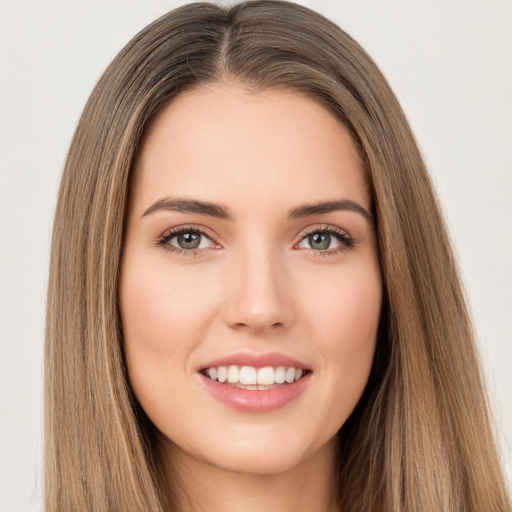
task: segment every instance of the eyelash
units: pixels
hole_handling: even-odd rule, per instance
[[[164,248],[164,250],[177,254],[187,256],[199,256],[203,249],[183,249],[169,244],[169,241],[177,235],[194,232],[206,237],[214,243],[214,235],[203,227],[191,225],[187,226],[183,226],[169,230],[164,233],[156,240],[156,244]]]
[[[315,233],[323,233],[333,236],[340,242],[340,246],[334,249],[321,250],[305,249],[311,251],[316,255],[321,256],[327,256],[339,254],[354,247],[356,242],[347,232],[331,225],[322,225],[309,228],[303,233],[300,239],[294,246],[295,247],[309,236]],[[166,250],[173,253],[188,256],[199,256],[203,249],[184,249],[168,244],[171,239],[181,234],[194,232],[206,237],[214,243],[216,243],[212,234],[203,227],[191,225],[174,228],[167,231],[156,240],[156,245],[160,246]]]
[[[296,245],[312,234],[317,233],[324,233],[335,237],[340,242],[340,246],[334,249],[321,250],[307,249],[315,254],[315,256],[330,256],[339,254],[351,249],[356,245],[356,241],[346,231],[331,225],[322,225],[309,228],[303,233],[300,240]]]

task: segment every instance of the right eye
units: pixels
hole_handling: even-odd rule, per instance
[[[213,243],[207,236],[199,232],[195,231],[186,231],[188,232],[183,232],[173,235],[167,242],[167,244],[181,249],[186,250],[202,249],[210,247]]]
[[[205,249],[214,248],[218,247],[206,233],[196,228],[183,228],[179,229],[175,229],[167,232],[158,240],[158,245],[162,246],[169,251],[175,251],[183,253],[195,254],[198,251]]]

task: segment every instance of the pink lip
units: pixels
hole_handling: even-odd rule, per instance
[[[267,390],[253,390],[241,389],[226,383],[220,383],[211,379],[202,373],[199,373],[200,378],[212,395],[218,400],[228,406],[240,411],[258,413],[271,411],[282,407],[296,399],[306,388],[313,372],[309,372],[299,380],[290,384],[286,383]],[[293,367],[297,369],[312,370],[309,366],[291,357],[278,353],[255,354],[245,353],[239,353],[213,360],[202,366],[197,370],[200,371],[213,367],[234,365],[243,366],[249,366],[260,368],[267,366],[278,366]]]
[[[243,366],[250,366],[258,368],[269,366],[275,367],[280,366],[293,367],[297,369],[303,369],[310,370],[311,368],[307,365],[293,358],[279,353],[274,352],[262,354],[238,353],[213,360],[203,365],[199,369],[199,371],[213,367],[234,365]]]
[[[200,378],[214,397],[226,405],[239,411],[256,413],[267,412],[283,407],[298,397],[306,388],[312,373],[308,373],[299,380],[293,383],[279,385],[275,388],[266,390],[252,390],[240,389],[231,385],[219,383],[200,373]]]

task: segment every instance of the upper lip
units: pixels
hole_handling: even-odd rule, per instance
[[[298,369],[310,370],[311,368],[302,362],[290,356],[275,352],[259,354],[244,353],[242,352],[218,358],[203,365],[199,368],[199,371],[214,367],[234,365],[243,366],[249,366],[259,368],[270,366],[276,367],[279,366],[291,367]]]

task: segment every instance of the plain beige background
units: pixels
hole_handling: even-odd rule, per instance
[[[512,324],[512,248],[510,227],[512,218],[512,6],[511,0],[330,0],[301,2],[331,17],[364,45],[386,74],[405,109],[436,182],[463,271],[498,420],[502,454],[512,478]],[[171,0],[64,0],[58,1],[0,0],[0,510],[4,512],[29,512],[41,509],[42,367],[45,289],[52,215],[59,178],[68,145],[83,105],[103,69],[129,38],[149,22],[178,3]]]

